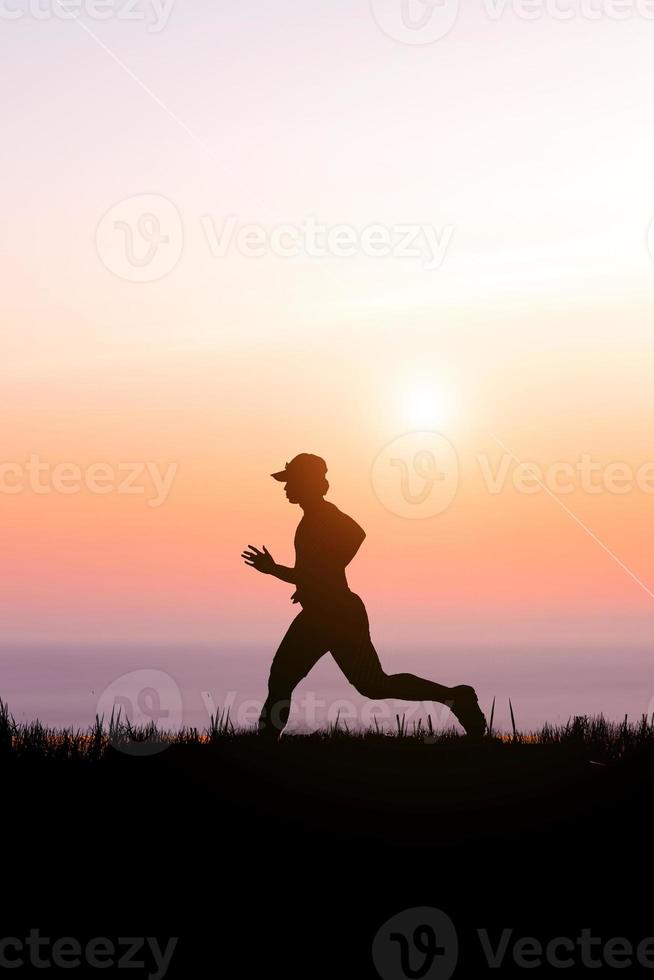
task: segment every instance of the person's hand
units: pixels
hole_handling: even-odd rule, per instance
[[[241,556],[246,564],[264,574],[272,574],[275,568],[275,561],[264,545],[263,551],[259,551],[256,547],[248,544],[248,550],[243,552]]]

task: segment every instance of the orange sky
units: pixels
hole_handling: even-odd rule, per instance
[[[428,342],[419,322],[413,338],[426,352],[416,360],[415,388],[406,380],[410,372],[394,357],[396,342],[374,343],[374,324],[364,327],[369,343],[335,343],[328,332],[315,335],[309,360],[297,340],[232,350],[228,359],[219,349],[201,360],[160,352],[155,362],[126,357],[81,378],[67,371],[67,384],[23,382],[4,387],[4,416],[18,421],[4,440],[4,459],[25,463],[30,453],[51,466],[71,460],[83,473],[100,460],[123,479],[138,461],[152,461],[160,475],[175,467],[167,497],[159,496],[146,472],[135,481],[142,493],[34,492],[26,475],[24,492],[3,496],[7,573],[3,597],[7,634],[14,637],[197,638],[246,635],[243,624],[257,636],[290,614],[285,585],[260,578],[240,564],[238,556],[245,543],[266,544],[280,562],[292,562],[292,535],[299,516],[267,474],[300,451],[316,451],[328,459],[331,499],[364,525],[369,535],[351,570],[351,584],[364,595],[382,624],[402,623],[419,640],[429,636],[436,621],[459,621],[466,635],[500,617],[510,629],[527,617],[540,622],[555,617],[600,621],[605,615],[649,616],[652,599],[560,505],[564,505],[647,586],[653,585],[651,514],[654,495],[635,484],[637,470],[649,461],[645,407],[649,394],[647,359],[587,355],[572,345],[497,364],[456,363],[454,345],[438,334]],[[390,499],[376,484],[374,462],[383,447],[410,431],[411,411],[417,412],[413,429],[434,429],[447,436],[458,456],[458,490],[446,511],[414,520],[391,469]],[[552,463],[575,463],[586,453],[598,468],[592,479],[601,492],[588,493],[578,475],[571,480],[571,494],[524,493],[514,482],[515,466],[496,439],[522,460],[539,464],[544,474]],[[633,489],[619,494],[601,487],[607,465],[625,463],[633,473]],[[426,483],[411,470],[413,455],[408,456],[412,490],[418,495]],[[630,381],[616,385],[616,364]]]

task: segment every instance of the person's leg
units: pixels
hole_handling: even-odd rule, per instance
[[[378,655],[367,630],[356,629],[348,636],[341,637],[332,645],[331,652],[340,669],[361,694],[374,700],[389,698],[408,701],[432,701],[451,705],[455,699],[454,689],[409,673],[385,674]]]
[[[478,706],[477,697],[473,688],[466,685],[448,687],[409,673],[386,674],[371,640],[367,615],[361,600],[355,597],[358,601],[349,605],[347,614],[340,618],[330,650],[339,667],[350,681],[361,694],[374,700],[391,699],[410,701],[430,701],[447,704],[468,733],[481,734],[485,730],[486,722]]]
[[[260,735],[278,738],[288,720],[292,693],[297,684],[306,676],[315,664],[327,651],[327,643],[322,637],[317,624],[303,611],[292,622],[277,651],[272,663],[268,685],[268,695],[259,719],[258,730]]]

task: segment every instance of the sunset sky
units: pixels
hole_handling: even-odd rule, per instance
[[[382,31],[368,0],[223,4],[175,4],[160,31],[145,20],[36,18],[28,13],[2,25],[4,203],[0,223],[2,262],[2,463],[3,586],[1,600],[4,643],[189,642],[260,645],[264,664],[294,611],[285,584],[258,576],[238,559],[244,544],[266,545],[279,562],[292,564],[292,537],[299,515],[268,475],[303,450],[325,456],[333,501],[363,525],[369,535],[350,570],[351,585],[366,600],[379,647],[506,644],[528,650],[535,643],[643,643],[654,623],[654,467],[634,475],[653,460],[654,261],[648,249],[648,229],[654,215],[654,105],[652,101],[654,22],[641,17],[526,21],[510,12],[494,21],[479,3],[466,6],[448,35],[430,44],[406,44]],[[438,268],[425,268],[430,256],[316,255],[243,254],[234,242],[219,256],[215,240],[228,220],[266,230],[314,222],[356,230],[428,225],[446,249]],[[458,464],[458,490],[445,511],[419,517],[401,494],[397,462],[382,489],[373,467],[380,454],[413,432],[438,432],[451,444]],[[6,491],[33,456],[54,467],[150,463],[176,474],[161,505],[144,476],[144,493]],[[570,493],[520,492],[511,481],[516,459],[548,467],[586,457],[602,467],[623,463],[635,477],[627,491],[587,492],[576,475]],[[161,220],[163,276],[145,283],[147,244],[136,235],[142,197]],[[492,493],[483,473],[498,472],[504,453],[513,454],[504,488]],[[131,267],[124,254],[131,234],[137,261]],[[424,485],[404,458],[417,496]]]

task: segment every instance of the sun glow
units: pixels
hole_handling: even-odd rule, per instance
[[[400,407],[403,423],[413,429],[421,428],[430,429],[443,427],[451,423],[454,412],[454,398],[452,392],[441,384],[420,383],[411,385],[403,391],[400,401]]]

